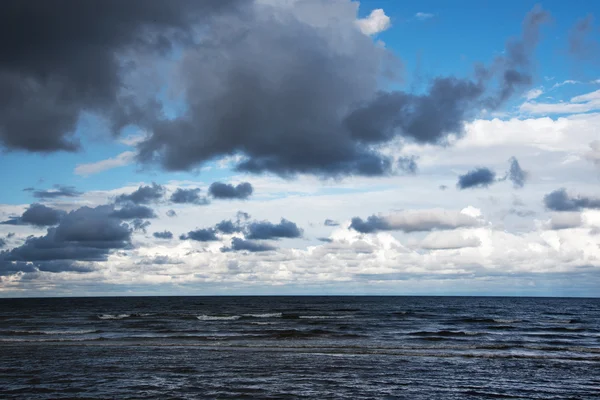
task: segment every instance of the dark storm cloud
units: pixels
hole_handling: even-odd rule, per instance
[[[169,217],[173,217],[177,216],[177,213],[173,210],[171,209],[167,211],[166,214]]]
[[[84,113],[89,112],[106,118],[115,131],[128,124],[142,124],[160,112],[160,105],[129,84],[128,76],[144,68],[142,55],[163,56],[179,43],[189,42],[196,23],[214,14],[231,8],[235,1],[223,0],[192,1],[134,0],[121,1],[117,0],[86,1],[75,0],[5,0],[0,3],[0,90],[3,95],[0,104],[0,144],[8,148],[39,152],[47,152],[60,150],[74,151],[81,145],[73,136],[78,120]]]
[[[460,189],[474,188],[483,187],[487,187],[495,182],[496,173],[487,168],[477,168],[477,169],[470,171],[463,175],[459,176],[457,186]]]
[[[398,162],[398,166],[400,170],[408,174],[412,174],[412,175],[416,174],[418,167],[417,162],[416,164],[417,157],[413,156],[409,156],[411,157],[400,157],[397,162]]]
[[[132,221],[131,220],[131,225],[134,231],[142,231],[143,233],[147,233],[147,229],[151,224],[151,222],[146,220],[138,219],[137,218]]]
[[[151,186],[141,186],[133,192],[129,194],[123,194],[116,197],[115,202],[118,203],[130,202],[136,204],[146,204],[158,201],[162,199],[165,193],[166,189],[161,185],[157,184],[153,182]]]
[[[112,250],[126,248],[130,245],[131,233],[130,227],[119,220],[110,216],[114,210],[112,206],[100,206],[95,208],[83,207],[68,213],[61,220],[59,225],[48,229],[46,235],[38,237],[29,236],[23,245],[0,253],[0,275],[14,273],[19,271],[32,272],[36,270],[53,272],[70,271],[84,272],[89,271],[89,267],[78,265],[76,261],[105,261]]]
[[[598,58],[598,52],[600,49],[597,38],[592,37],[594,33],[598,34],[598,30],[594,25],[594,16],[590,14],[585,17],[578,20],[569,33],[568,40],[568,49],[570,54],[575,57],[581,59],[593,58]]]
[[[242,228],[239,223],[236,223],[230,220],[223,220],[215,225],[215,229],[220,232],[226,234],[231,234],[237,232],[241,232]]]
[[[134,204],[129,203],[120,209],[112,212],[110,216],[116,218],[124,220],[137,219],[141,219],[156,218],[156,214],[150,207]]]
[[[231,243],[231,247],[224,247],[220,250],[224,252],[235,251],[262,252],[267,251],[276,250],[277,248],[271,245],[255,241],[242,239],[234,237]]]
[[[33,190],[33,196],[39,199],[51,199],[61,197],[75,197],[79,196],[84,193],[78,191],[72,186],[58,185],[54,185],[54,189],[44,190]],[[30,191],[31,188],[28,188],[27,191]]]
[[[191,240],[203,242],[210,241],[217,241],[218,238],[214,229],[210,228],[200,229],[188,232],[189,233],[180,235],[179,240]]]
[[[341,225],[337,221],[329,219],[327,219],[324,221],[324,225],[326,226],[335,227],[333,226],[337,226]]]
[[[416,143],[445,144],[449,134],[462,135],[465,120],[475,115],[478,111],[497,107],[531,82],[530,58],[539,39],[538,27],[549,19],[548,13],[537,7],[528,13],[523,23],[521,36],[507,42],[506,55],[495,59],[491,66],[478,66],[474,78],[435,77],[423,93],[416,94],[400,91],[378,92],[381,71],[393,57],[356,28],[355,19],[357,3],[324,1],[277,3],[273,6],[254,4],[241,13],[220,18],[215,28],[207,31],[200,45],[189,50],[183,60],[180,73],[187,108],[184,114],[154,123],[149,137],[138,146],[138,159],[143,162],[159,162],[166,170],[188,170],[215,158],[237,154],[243,156],[236,169],[255,173],[270,172],[284,176],[305,173],[330,176],[355,174],[369,176],[390,174],[393,162],[376,149],[399,136]]]
[[[168,231],[164,230],[166,231],[158,232],[154,232],[153,235],[155,238],[162,239],[172,239],[173,237],[173,236],[172,232]]]
[[[53,209],[42,204],[34,203],[23,213],[21,217],[15,217],[0,223],[0,224],[15,225],[33,225],[39,227],[51,226],[59,223],[61,218],[66,214],[64,211]]]
[[[171,202],[179,204],[190,204],[205,205],[209,203],[208,199],[199,195],[201,189],[197,188],[189,189],[185,189],[179,188],[171,195],[170,200]]]
[[[253,192],[253,188],[251,184],[247,182],[243,182],[235,186],[231,184],[227,184],[220,182],[215,182],[210,185],[209,190],[209,194],[215,198],[222,199],[247,199]]]
[[[425,210],[421,211],[416,211],[404,212],[396,215],[384,216],[373,215],[364,220],[359,217],[352,218],[350,228],[362,233],[373,233],[381,231],[402,231],[407,233],[440,230],[449,230],[466,227],[474,227],[480,225],[480,221],[468,215],[458,212],[439,210]]]
[[[246,230],[246,238],[251,239],[268,239],[291,238],[297,238],[302,236],[302,230],[294,223],[286,219],[282,218],[279,224],[275,224],[265,221],[252,222],[247,225]]]
[[[600,198],[593,198],[584,196],[570,197],[565,188],[560,188],[544,196],[544,204],[547,209],[555,211],[579,211],[583,209],[600,209]]]
[[[522,188],[526,181],[528,176],[527,172],[522,169],[518,161],[514,156],[510,160],[510,166],[509,170],[507,174],[508,179],[512,182],[515,188]]]

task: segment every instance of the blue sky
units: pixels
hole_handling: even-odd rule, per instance
[[[198,19],[166,18],[162,27],[146,20],[139,10],[110,10],[105,20],[59,27],[50,14],[39,29],[48,29],[46,48],[57,50],[50,57],[20,31],[13,35],[25,52],[14,55],[15,62],[0,64],[0,79],[4,92],[19,88],[0,109],[0,186],[0,296],[127,294],[280,294],[455,294],[599,296],[600,279],[600,195],[597,190],[600,161],[600,98],[598,2],[566,2],[428,1],[413,3],[392,1],[330,2],[315,0],[237,2],[233,0],[220,9],[169,9],[172,15],[198,15]],[[152,217],[118,219],[112,213],[128,207],[151,207]],[[66,151],[50,138],[80,141],[78,151]],[[98,245],[96,235],[114,231],[126,236]],[[507,42],[523,46],[524,61],[514,57]],[[64,32],[85,38],[71,46],[59,36]],[[135,100],[138,114],[127,114],[126,95]],[[112,38],[110,28],[124,21],[123,36]],[[172,197],[179,188],[191,196],[183,203]],[[237,224],[233,231],[218,230],[220,220]],[[127,195],[148,190],[158,193],[149,199]],[[102,49],[81,55],[76,46],[94,49],[99,42]],[[211,233],[211,240],[194,240],[198,231]],[[191,42],[169,35],[173,30],[193,38]],[[170,47],[166,52],[156,38],[163,34]],[[475,74],[477,64],[486,68],[487,79]],[[173,234],[169,241],[153,235],[165,230]],[[54,193],[66,187],[77,192],[71,196]],[[65,13],[67,20],[77,20],[80,10]],[[59,249],[49,257],[44,240]],[[520,80],[512,85],[506,77],[515,72]],[[251,195],[242,191],[244,182],[252,186]],[[123,119],[123,130],[110,128]],[[510,90],[498,103],[500,89]],[[227,185],[221,195],[215,182]],[[68,120],[76,118],[71,136]],[[240,221],[239,210],[251,215]],[[15,109],[28,117],[19,121]],[[78,237],[65,233],[77,228]],[[60,117],[63,128],[53,128]],[[441,80],[452,85],[435,87]]]

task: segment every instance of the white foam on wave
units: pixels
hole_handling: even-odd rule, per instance
[[[103,315],[99,315],[98,318],[104,320],[110,320],[117,319],[115,320],[127,318],[131,316],[130,314],[101,314]]]
[[[340,315],[334,316],[328,315],[330,316],[324,315],[305,315],[303,316],[299,316],[300,319],[345,319],[350,317],[348,316]]]
[[[244,317],[259,318],[280,318],[282,317],[282,313],[280,312],[278,313],[273,313],[253,314],[243,314]]]
[[[200,315],[196,317],[198,320],[207,321],[231,320],[237,320],[241,318],[242,317],[238,315],[228,316],[216,316],[204,315]]]

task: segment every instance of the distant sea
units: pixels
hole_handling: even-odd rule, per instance
[[[95,298],[0,299],[0,399],[82,398],[87,399],[247,399],[336,399],[600,399],[600,299],[462,297],[145,297]]]

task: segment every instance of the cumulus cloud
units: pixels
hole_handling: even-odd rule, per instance
[[[385,31],[391,27],[391,22],[390,18],[386,15],[383,9],[373,9],[367,18],[358,19],[357,23],[360,29],[364,34],[369,35],[374,35],[381,32]]]
[[[222,16],[218,22],[219,29],[207,30],[200,46],[191,48],[186,52],[181,65],[181,81],[187,107],[184,114],[152,123],[148,137],[138,145],[138,159],[145,163],[160,163],[166,170],[190,170],[208,161],[235,154],[241,157],[235,169],[255,173],[270,172],[283,176],[305,173],[323,176],[357,175],[372,176],[391,174],[394,166],[390,158],[379,151],[381,145],[400,137],[421,144],[445,144],[450,135],[462,135],[465,121],[483,108],[493,109],[530,84],[530,59],[539,39],[539,28],[550,16],[538,6],[526,15],[521,36],[508,41],[506,55],[497,57],[490,66],[479,65],[473,78],[435,77],[422,94],[380,90],[381,73],[394,57],[355,27],[356,2],[310,2],[279,2],[267,5],[256,2],[243,12]],[[257,53],[256,48],[269,50]]]
[[[162,199],[166,191],[164,186],[157,184],[153,182],[151,186],[145,186],[141,185],[133,192],[129,194],[123,194],[116,197],[115,202],[118,203],[123,203],[130,202],[136,204],[146,204],[150,203],[157,202]]]
[[[477,237],[473,236],[466,236],[452,232],[433,232],[427,236],[420,242],[419,247],[430,250],[444,250],[459,249],[467,247],[477,247],[481,244],[481,240]]]
[[[52,199],[62,197],[76,197],[82,195],[83,193],[78,191],[72,186],[61,185],[57,184],[58,185],[54,185],[54,189],[42,190],[32,190],[34,198],[43,199]]]
[[[241,239],[242,238],[233,237],[231,243],[231,247],[224,247],[220,250],[224,252],[235,251],[262,252],[276,250],[276,247],[268,244],[259,242],[257,241]]]
[[[173,237],[173,236],[172,232],[168,231],[164,230],[166,231],[158,232],[154,232],[153,235],[155,238],[162,239],[172,239]]]
[[[155,218],[157,217],[155,213],[151,208],[146,206],[129,203],[117,210],[113,211],[110,215],[112,217],[124,220],[137,219],[142,219]]]
[[[373,233],[381,231],[391,231],[396,230],[408,233],[412,232],[442,230],[449,230],[464,227],[473,227],[478,226],[482,223],[475,217],[463,212],[457,212],[435,209],[431,210],[407,211],[386,216],[371,215],[365,221],[359,217],[352,218],[350,228],[362,233]]]
[[[246,237],[249,239],[269,239],[292,238],[297,238],[302,236],[303,232],[295,223],[283,218],[277,225],[267,221],[258,221],[249,223],[246,228]]]
[[[42,204],[34,203],[26,210],[24,212],[21,217],[15,217],[0,223],[0,224],[13,225],[33,225],[39,227],[43,227],[57,225],[66,213],[63,211],[48,207]]]
[[[554,213],[551,218],[548,224],[548,228],[554,230],[558,230],[576,228],[581,226],[583,221],[580,213],[576,212],[563,212],[559,213]]]
[[[88,176],[119,167],[128,165],[134,162],[135,158],[135,152],[131,151],[127,151],[121,153],[115,157],[91,163],[79,164],[75,167],[74,173],[81,176]]]
[[[171,195],[170,200],[171,202],[179,204],[190,204],[205,205],[209,203],[208,198],[200,196],[201,188],[195,188],[187,189],[177,188],[177,190]]]
[[[142,56],[161,58],[175,47],[190,41],[193,31],[198,23],[241,2],[226,0],[165,2],[161,0],[106,1],[94,2],[61,0],[49,6],[46,2],[31,0],[8,0],[0,3],[0,24],[3,28],[0,51],[4,56],[0,64],[0,90],[6,99],[0,106],[0,143],[8,148],[39,152],[62,151],[76,151],[81,145],[73,136],[80,118],[89,111],[108,120],[112,130],[117,131],[129,124],[140,124],[152,118],[161,108],[152,97],[144,94],[145,88],[137,88],[132,85],[131,75],[139,74],[146,66]],[[29,29],[36,26],[36,33],[33,37]]]
[[[247,199],[253,192],[253,188],[251,184],[247,182],[243,182],[235,186],[231,184],[228,184],[220,182],[215,182],[210,185],[209,190],[209,194],[215,198],[220,199]]]
[[[91,271],[89,267],[78,264],[77,262],[105,261],[112,250],[126,248],[130,245],[131,233],[130,227],[110,215],[115,209],[111,206],[100,206],[95,208],[83,207],[68,213],[62,218],[58,226],[47,229],[46,235],[38,237],[29,237],[21,246],[0,253],[0,275],[11,274],[19,271],[28,272],[38,271],[58,272],[67,271],[86,272]]]
[[[481,167],[468,172],[464,175],[460,175],[458,179],[457,186],[459,189],[476,188],[487,187],[495,182],[496,176],[495,172],[485,167]]]
[[[580,195],[573,197],[568,194],[565,188],[560,188],[544,196],[544,204],[547,209],[555,211],[579,211],[583,209],[600,209],[600,199]]]
[[[211,241],[215,241],[219,240],[216,235],[216,231],[212,228],[207,228],[203,229],[199,229],[180,235],[179,240],[191,240],[203,242]]]

